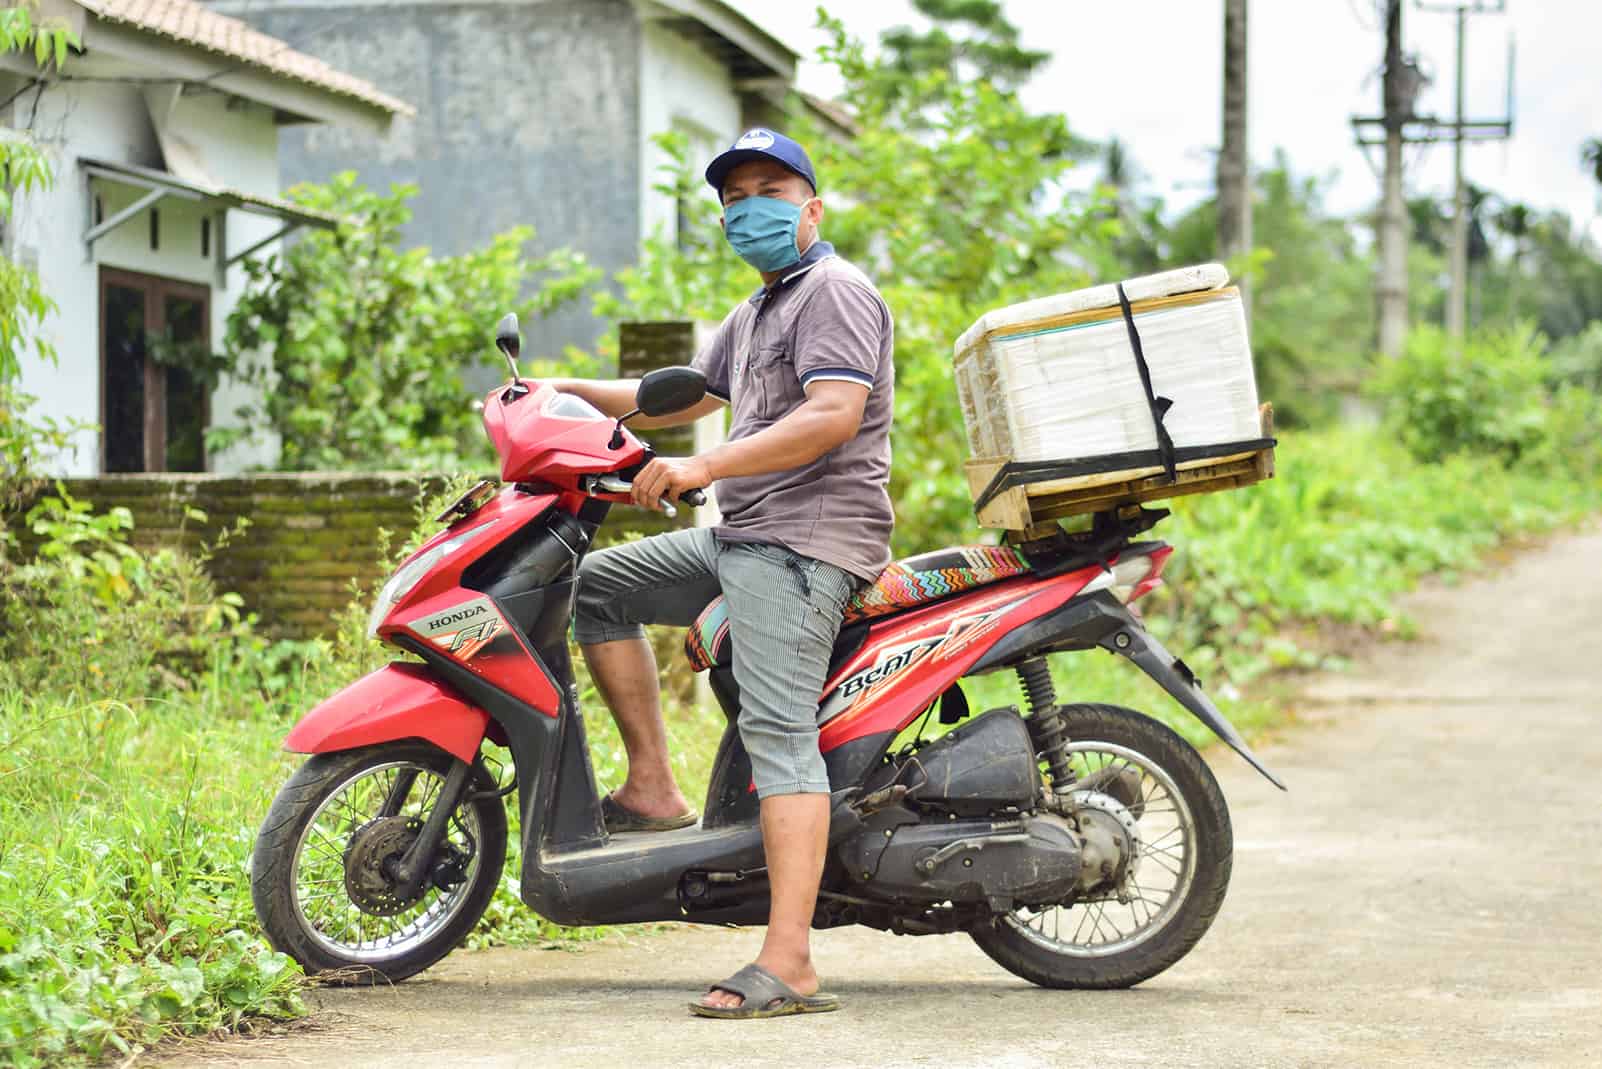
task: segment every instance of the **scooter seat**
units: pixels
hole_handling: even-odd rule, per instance
[[[942,549],[890,563],[875,582],[859,590],[848,602],[842,617],[843,626],[915,608],[963,591],[1029,572],[1033,566],[1021,552],[1011,546],[967,546]],[[686,655],[695,672],[732,664],[732,644],[729,640],[729,623],[724,598],[720,595],[705,607],[687,633],[685,644]]]

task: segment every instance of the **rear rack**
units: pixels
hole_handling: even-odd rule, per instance
[[[1022,531],[1008,531],[1008,541],[1018,549],[1031,564],[1033,575],[1044,577],[1062,574],[1092,565],[1105,566],[1109,559],[1133,545],[1157,547],[1161,542],[1138,543],[1134,540],[1170,515],[1167,509],[1128,505],[1092,514],[1090,528],[1071,532],[1063,529],[1057,521],[1048,521],[1035,524]]]

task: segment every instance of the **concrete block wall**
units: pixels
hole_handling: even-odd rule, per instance
[[[197,474],[118,475],[60,480],[71,497],[91,504],[96,514],[126,506],[135,521],[129,542],[139,548],[177,547],[191,553],[213,546],[207,568],[220,591],[238,592],[265,632],[282,637],[306,637],[329,633],[351,600],[353,581],[367,594],[390,573],[389,554],[409,537],[417,522],[417,502],[442,490],[446,478],[412,473],[277,473],[240,476]],[[678,523],[657,514],[619,506],[600,530],[599,546],[670,529]],[[233,529],[240,517],[248,520],[248,527],[217,545],[222,534]],[[24,532],[19,532],[25,552],[33,540]],[[390,532],[387,553],[380,531]],[[206,515],[203,521],[192,517],[194,509]]]
[[[128,508],[135,520],[130,540],[138,548],[178,547],[192,553],[213,544],[243,516],[249,525],[214,550],[207,567],[221,591],[237,591],[268,633],[292,638],[328,633],[350,601],[353,580],[368,588],[389,573],[379,531],[388,530],[392,547],[406,538],[414,527],[416,501],[444,486],[444,478],[407,473],[285,473],[239,476],[197,474],[125,475],[61,480],[70,496],[91,503],[98,514],[119,506]],[[204,521],[194,518],[193,510],[205,513]]]

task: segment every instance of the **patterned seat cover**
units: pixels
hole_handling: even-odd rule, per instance
[[[1026,573],[1032,569],[1028,559],[1013,546],[967,546],[947,548],[892,562],[872,585],[862,588],[848,603],[842,618],[842,626],[914,608],[969,589]],[[717,664],[729,664],[733,653],[728,642],[729,623],[724,600],[720,595],[703,610],[686,635],[685,653],[695,671],[704,671]]]

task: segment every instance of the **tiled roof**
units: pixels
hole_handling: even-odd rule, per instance
[[[339,95],[359,100],[394,114],[414,115],[414,108],[365,81],[337,70],[321,60],[292,49],[287,43],[256,30],[240,20],[214,12],[194,0],[76,0],[81,6],[108,22],[119,23],[240,61],[251,67],[314,86]]]

